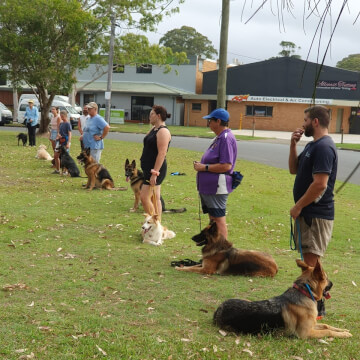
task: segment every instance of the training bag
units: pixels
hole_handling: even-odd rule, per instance
[[[236,189],[238,185],[240,185],[241,182],[243,178],[243,176],[240,172],[236,171],[235,171],[231,174],[232,178],[232,189]]]

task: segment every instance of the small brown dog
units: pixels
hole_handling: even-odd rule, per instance
[[[114,184],[113,180],[108,171],[104,166],[96,162],[94,158],[90,154],[90,149],[84,149],[77,158],[84,166],[85,172],[88,177],[88,181],[85,187],[86,189],[91,190],[95,187],[101,189],[107,189],[109,190],[114,189]]]
[[[193,236],[192,239],[196,242],[197,246],[203,246],[202,251],[202,263],[198,265],[182,267],[175,267],[176,270],[206,274],[237,275],[254,276],[275,276],[278,270],[278,266],[272,257],[268,254],[260,251],[244,250],[240,250],[233,247],[231,243],[218,233],[216,222],[211,222],[207,227],[202,230],[200,234]]]
[[[292,287],[291,287],[281,295],[268,300],[256,301],[252,301],[236,299],[230,299],[221,304],[214,314],[213,320],[216,325],[225,330],[240,333],[250,333],[254,334],[271,331],[275,329],[284,329],[289,333],[303,339],[308,338],[320,338],[328,336],[342,338],[347,338],[352,336],[349,330],[336,328],[326,324],[316,324],[318,311],[316,301],[320,300],[323,296],[329,297],[328,291],[331,289],[332,285],[322,267],[319,261],[315,267],[311,267],[301,260],[296,260],[297,264],[301,269],[302,273],[295,281]]]
[[[54,159],[53,158],[47,151],[47,147],[45,145],[41,144],[38,149],[35,158],[42,160],[46,160],[50,161]]]

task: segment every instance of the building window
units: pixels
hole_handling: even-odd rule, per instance
[[[6,71],[2,70],[0,70],[0,85],[7,85],[7,76]]]
[[[83,97],[84,103],[85,104],[87,104],[91,102],[95,102],[95,94],[84,94],[84,99]]]
[[[192,110],[195,111],[193,110],[197,111],[201,111],[201,103],[192,103]]]
[[[140,64],[142,65],[137,65],[136,68],[136,73],[152,73],[152,65],[150,64]]]
[[[124,64],[114,64],[113,67],[113,73],[124,73]]]
[[[272,117],[273,109],[273,107],[263,106],[246,106],[246,116],[268,117]]]

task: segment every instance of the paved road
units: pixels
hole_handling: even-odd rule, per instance
[[[247,141],[238,141],[238,159],[242,159],[276,167],[278,168],[287,169],[289,148],[288,141],[284,140],[268,140]],[[337,178],[343,182],[358,163],[360,159],[360,152],[344,150],[338,150],[339,160],[338,173]],[[174,147],[203,152],[209,146],[211,139],[196,138],[188,137],[173,136],[171,146]],[[144,134],[116,133],[110,132],[107,137],[111,139],[119,140],[129,142],[142,142]],[[348,182],[355,184],[360,185],[360,167]],[[3,130],[19,132],[19,128],[9,127],[0,127],[0,131]],[[298,149],[299,153],[304,147],[299,145]],[[74,130],[74,135],[78,135],[78,131]]]

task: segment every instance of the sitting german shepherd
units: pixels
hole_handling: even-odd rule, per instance
[[[202,251],[202,263],[194,266],[179,267],[175,267],[176,270],[206,274],[234,275],[257,276],[273,276],[277,275],[278,267],[272,256],[264,252],[248,250],[241,250],[234,248],[230,242],[225,239],[222,235],[218,233],[216,222],[212,222],[198,234],[192,237],[197,246],[203,246]]]
[[[308,338],[321,338],[327,336],[342,338],[347,338],[352,336],[349,330],[336,328],[325,324],[317,324],[316,320],[318,312],[316,301],[320,300],[323,296],[329,297],[328,291],[331,289],[332,285],[322,267],[319,261],[315,267],[311,267],[301,260],[296,260],[297,264],[301,269],[302,273],[295,281],[292,287],[291,287],[281,295],[268,300],[256,301],[251,301],[236,299],[230,299],[221,304],[214,314],[214,324],[225,330],[236,332],[258,334],[256,333],[267,332],[279,328],[283,328],[289,333],[303,339]]]
[[[134,159],[130,165],[130,161],[126,158],[125,165],[125,173],[126,181],[129,182],[130,180],[131,188],[134,193],[135,199],[133,208],[130,209],[131,212],[135,212],[138,209],[140,201],[140,194],[141,188],[144,182],[144,176],[142,170],[137,169],[135,160]],[[162,213],[181,213],[186,211],[186,208],[174,209],[166,209],[164,201],[162,197],[160,197],[161,202],[162,206]]]
[[[84,165],[85,172],[88,177],[88,181],[85,187],[86,189],[91,190],[95,187],[101,189],[107,189],[109,190],[114,189],[114,184],[113,180],[108,171],[104,166],[96,162],[94,158],[90,154],[90,149],[88,148],[83,150],[77,158],[80,163]]]

